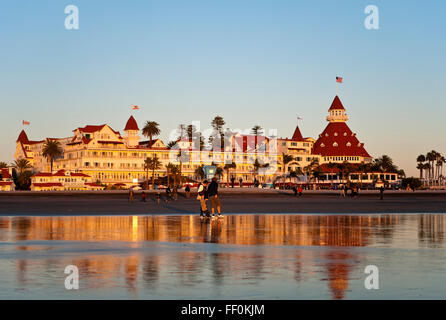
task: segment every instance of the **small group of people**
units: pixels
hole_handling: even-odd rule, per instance
[[[209,184],[207,180],[204,180],[198,187],[198,191],[197,198],[200,202],[200,216],[203,217],[207,216],[208,217],[215,217],[215,209],[217,209],[218,217],[221,217],[221,202],[218,195],[218,183],[216,178],[214,177]],[[211,204],[211,208],[212,214],[208,209],[207,202],[210,198]]]
[[[221,215],[221,202],[218,193],[218,183],[216,178],[214,176],[210,183],[205,179],[198,187],[198,193],[197,198],[200,202],[200,216],[203,217],[216,217],[216,210],[219,218]],[[173,187],[173,192],[168,186],[166,189],[165,203],[171,200],[177,200],[178,193],[177,191],[177,187]],[[128,201],[132,203],[134,202],[135,194],[133,188],[129,188]],[[189,183],[185,187],[185,192],[186,198],[190,198],[191,193],[191,189]],[[161,202],[161,196],[160,192],[156,192],[155,198],[158,204]],[[141,201],[146,202],[147,195],[143,190],[141,196]],[[209,211],[207,202],[209,199],[211,202],[211,212]]]
[[[302,186],[297,186],[299,187],[293,186],[292,189],[294,193],[294,196],[298,196],[297,195],[301,196],[303,195],[303,191]]]
[[[343,185],[345,186],[340,186],[341,193],[339,194],[343,197],[346,197],[348,194],[349,189],[350,191],[350,196],[354,198],[358,197],[360,188],[354,185],[349,188],[347,185]]]

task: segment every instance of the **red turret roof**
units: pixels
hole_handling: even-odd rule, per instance
[[[17,142],[21,142],[26,144],[30,141],[29,140],[27,136],[27,135],[24,130],[22,130],[19,135],[17,141]]]
[[[130,117],[127,122],[125,127],[124,131],[131,130],[135,130],[139,131],[139,129],[136,121],[133,116],[130,116]]]
[[[337,95],[336,95],[332,103],[330,109],[329,107],[329,111],[332,110],[338,109],[345,110],[345,109],[342,104],[342,103]]]
[[[327,126],[314,145],[313,153],[323,156],[348,156],[371,157],[365,149],[363,143],[360,143],[356,136],[350,129],[345,122],[330,122]]]
[[[304,141],[303,137],[298,126],[297,125],[291,140],[296,141]]]

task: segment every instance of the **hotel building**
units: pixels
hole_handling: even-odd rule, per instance
[[[278,138],[232,133],[223,147],[210,150],[200,150],[197,143],[186,138],[179,139],[173,148],[168,149],[162,140],[141,141],[140,129],[133,115],[128,119],[122,134],[106,124],[100,125],[88,125],[74,129],[71,137],[57,138],[63,150],[62,156],[55,160],[53,168],[55,172],[62,170],[73,173],[82,173],[91,177],[92,181],[108,185],[133,185],[145,181],[147,175],[151,179],[151,170],[147,173],[144,168],[144,160],[148,157],[158,156],[163,168],[155,171],[155,178],[166,176],[166,166],[169,162],[181,166],[182,175],[192,179],[198,179],[194,171],[201,165],[217,164],[223,167],[225,163],[235,162],[236,168],[223,172],[222,181],[226,181],[233,177],[238,182],[240,178],[246,183],[252,183],[255,177],[261,182],[272,183],[277,177],[298,169],[308,172],[308,167],[315,163],[319,164],[325,174],[316,182],[323,184],[342,183],[337,169],[329,168],[326,164],[348,162],[352,164],[371,163],[373,159],[356,136],[347,125],[348,115],[338,96],[336,96],[329,109],[327,118],[328,124],[316,140],[310,137],[304,138],[297,125],[291,138]],[[42,149],[47,139],[36,141],[29,140],[26,133],[22,130],[17,140],[15,159],[24,158],[28,159],[36,172],[45,173],[50,171],[50,165],[46,158],[42,156]],[[371,183],[379,178],[394,181],[398,179],[397,174],[377,175],[373,173],[352,173],[349,180]],[[261,163],[269,163],[268,167],[262,170],[256,169],[253,164],[256,158]],[[284,166],[282,154],[291,155],[293,160]],[[178,157],[181,151],[182,157]]]

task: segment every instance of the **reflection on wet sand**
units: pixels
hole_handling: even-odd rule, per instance
[[[45,273],[58,268],[61,263],[55,256],[32,260],[27,253],[51,251],[51,240],[78,241],[98,244],[113,241],[129,243],[124,248],[129,249],[117,253],[105,252],[95,253],[88,247],[68,257],[62,253],[60,257],[79,267],[81,275],[89,279],[88,289],[125,287],[130,298],[138,298],[141,290],[157,290],[164,279],[172,279],[171,287],[183,288],[210,285],[218,291],[228,282],[238,282],[254,286],[270,277],[285,274],[283,281],[289,281],[288,276],[297,283],[301,283],[318,270],[321,275],[319,280],[327,282],[332,299],[343,299],[349,288],[352,270],[361,258],[351,247],[372,247],[443,248],[445,241],[445,215],[233,215],[220,219],[204,221],[195,216],[131,216],[15,217],[0,217],[0,240],[14,245],[14,251],[26,253],[19,255],[15,260],[16,285],[22,287],[32,285],[35,281],[32,275]],[[179,250],[172,254],[161,251],[137,251],[146,241],[189,244],[204,244],[241,245],[244,250],[208,250],[203,247]],[[327,247],[319,252],[302,252],[307,247]],[[271,251],[271,247],[293,249],[282,251]],[[316,254],[321,262],[317,266],[313,260]],[[9,249],[0,247],[0,251],[4,252]]]

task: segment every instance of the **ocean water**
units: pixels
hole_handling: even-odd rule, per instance
[[[196,216],[184,215],[118,216],[104,216],[0,217],[0,299],[446,299],[446,214],[312,215],[265,214],[227,215],[223,219],[203,220]],[[69,265],[76,266],[79,273],[79,289],[66,290],[64,269]],[[365,282],[368,275],[364,269],[370,265],[377,266],[379,289],[366,289]]]

